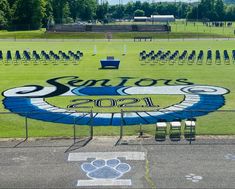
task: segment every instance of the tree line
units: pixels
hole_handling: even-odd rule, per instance
[[[226,3],[222,0],[202,0],[198,3],[170,2],[162,2],[154,3],[135,1],[137,2],[130,2],[124,5],[109,5],[108,3],[98,4],[96,0],[0,0],[0,29],[12,29],[16,30],[25,29],[37,29],[51,25],[65,23],[72,23],[80,21],[86,21],[93,22],[98,21],[104,23],[112,22],[115,19],[133,19],[134,16],[167,15],[173,15],[177,18],[182,19],[216,21],[235,21],[235,4]]]

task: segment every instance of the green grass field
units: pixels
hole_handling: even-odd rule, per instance
[[[162,39],[193,38],[234,38],[235,36],[234,32],[235,28],[235,23],[230,27],[208,27],[204,25],[200,22],[187,22],[187,23],[180,21],[175,22],[171,24],[172,32],[168,33],[148,33],[144,32],[144,33],[135,32],[113,33],[112,36],[113,39],[128,39],[133,38],[137,36],[150,36],[156,39]],[[90,32],[78,33],[80,32],[74,33],[47,33],[45,29],[40,30],[32,31],[10,31],[12,32],[4,31],[0,31],[0,39],[57,39],[102,39],[106,38],[106,33],[94,33]],[[128,24],[133,24],[131,23],[125,23]],[[125,24],[124,22],[120,24]],[[145,22],[141,24],[146,24]]]
[[[169,65],[167,62],[164,66],[159,64],[151,65],[147,63],[143,66],[139,60],[139,52],[143,50],[149,51],[154,50],[156,51],[160,49],[173,51],[177,49],[181,51],[185,49],[189,51],[194,50],[198,51],[201,49],[206,51],[210,48],[214,51],[218,49],[222,52],[224,49],[228,50],[231,57],[231,52],[234,48],[234,41],[176,41],[174,42],[153,42],[139,43],[129,42],[125,43],[119,42],[49,42],[0,42],[0,48],[4,53],[8,50],[23,50],[27,49],[40,51],[41,50],[52,50],[56,52],[60,50],[66,51],[70,50],[75,51],[79,49],[84,52],[84,56],[78,65],[63,65],[65,64],[56,65],[50,64],[46,65],[40,64],[35,66],[32,61],[29,65],[20,64],[18,65],[5,65],[2,61],[0,64],[0,81],[1,79],[0,91],[2,92],[8,89],[25,85],[36,85],[49,86],[46,82],[46,80],[57,77],[66,76],[79,76],[81,80],[98,79],[110,79],[114,85],[120,82],[120,77],[134,77],[127,84],[132,87],[136,81],[141,78],[166,79],[174,81],[179,78],[185,78],[196,84],[209,85],[224,87],[232,91],[225,96],[226,100],[226,105],[220,110],[235,110],[235,73],[234,75],[235,66],[232,62],[228,65],[223,64],[219,65],[206,65],[205,62],[201,65],[186,65]],[[197,134],[235,135],[235,112],[215,112],[205,116],[198,118]],[[71,125],[67,125],[50,123],[30,119],[28,120],[29,128],[29,134],[31,137],[60,136],[72,136],[73,132]],[[0,137],[24,137],[24,124],[25,118],[14,114],[0,114]],[[121,60],[121,65],[119,70],[100,70],[100,65],[99,60],[107,57],[105,56],[113,56]],[[159,95],[153,97],[154,103],[158,105],[162,108],[182,100],[183,96],[178,95],[174,96],[163,96]],[[61,107],[66,108],[76,97],[58,97],[45,99],[50,103]],[[94,131],[96,135],[116,135],[120,130],[116,127],[96,127]],[[136,135],[140,126],[131,126],[125,128],[125,135]],[[154,129],[153,125],[144,125],[143,130],[150,134],[154,134]],[[81,126],[77,131],[79,135],[85,135],[88,131],[88,127]],[[93,110],[100,112],[111,111],[108,108],[97,108]],[[125,44],[127,48],[127,54],[123,57],[123,50]],[[94,44],[97,48],[97,55],[93,57]],[[7,112],[1,103],[0,112]],[[121,109],[116,107],[111,110],[117,113]],[[60,81],[67,83],[66,79]],[[159,86],[164,85],[160,81]],[[89,109],[83,109],[89,111]]]

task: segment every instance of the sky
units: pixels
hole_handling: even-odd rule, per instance
[[[133,2],[137,1],[137,0],[108,0],[109,4],[118,4],[119,2],[119,1],[123,3],[123,4],[127,4],[125,3],[132,1]],[[175,0],[138,0],[138,1],[145,2],[143,1],[154,2],[152,1],[157,2],[175,2]],[[176,0],[177,2],[181,1],[182,2],[190,2],[191,1],[192,2],[199,1],[197,0]]]

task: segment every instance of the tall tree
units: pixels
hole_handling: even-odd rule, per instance
[[[83,20],[93,20],[95,18],[96,14],[97,3],[96,0],[77,0],[78,7],[77,8],[79,18]]]
[[[11,18],[9,17],[11,17],[11,13],[9,4],[7,0],[0,0],[0,28],[6,28],[8,25]]]
[[[52,4],[52,0],[45,0],[44,6],[45,8],[45,13],[42,21],[43,27],[49,27],[50,25],[54,25],[53,9]]]
[[[126,18],[127,17],[131,17],[130,18],[134,16],[134,7],[133,2],[128,2],[125,7],[125,11],[124,9],[125,13]]]
[[[217,20],[223,21],[225,18],[225,8],[223,0],[216,0],[215,3],[215,11],[217,15]]]
[[[235,19],[235,5],[229,5],[226,9],[226,20],[229,21],[234,21]]]
[[[15,3],[17,0],[8,0],[8,2],[11,8],[12,8]]]
[[[100,20],[104,20],[107,16],[108,10],[108,3],[103,3],[105,4],[97,5],[96,14],[96,19]]]
[[[78,17],[78,5],[77,0],[68,0],[70,11],[70,17],[75,21]]]
[[[63,23],[64,18],[65,20],[66,13],[64,12],[64,8],[67,2],[67,0],[52,0],[53,14],[54,18],[56,23]]]
[[[42,19],[44,15],[45,11],[44,2],[44,0],[17,0],[14,5],[13,8],[13,24],[20,29],[38,29],[40,28],[42,23]]]

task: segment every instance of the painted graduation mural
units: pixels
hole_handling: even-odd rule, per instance
[[[149,124],[153,124],[160,120],[172,121],[176,119],[186,119],[194,117],[204,116],[219,109],[225,105],[225,95],[229,93],[228,89],[219,86],[199,85],[193,83],[184,78],[179,78],[175,80],[167,79],[138,78],[128,77],[117,78],[114,85],[111,79],[96,79],[84,80],[77,76],[64,76],[47,80],[49,86],[31,85],[27,85],[6,90],[1,94],[4,96],[3,103],[5,108],[14,113],[33,119],[49,122],[67,124],[89,125],[92,121],[93,126],[119,126],[122,124],[126,125]],[[155,104],[151,97],[154,95],[179,95],[183,96],[183,100],[162,108]],[[77,97],[67,104],[67,108],[63,108],[48,102],[48,99],[58,97]],[[105,112],[99,111],[94,111],[91,116],[90,110],[94,107],[99,109],[105,108],[109,110]],[[129,108],[135,109],[135,107],[141,108],[141,111],[124,111]],[[112,111],[114,107],[120,109],[119,113]],[[61,81],[66,79],[66,83]],[[122,109],[125,113],[120,113]],[[88,111],[80,111],[86,109]]]

